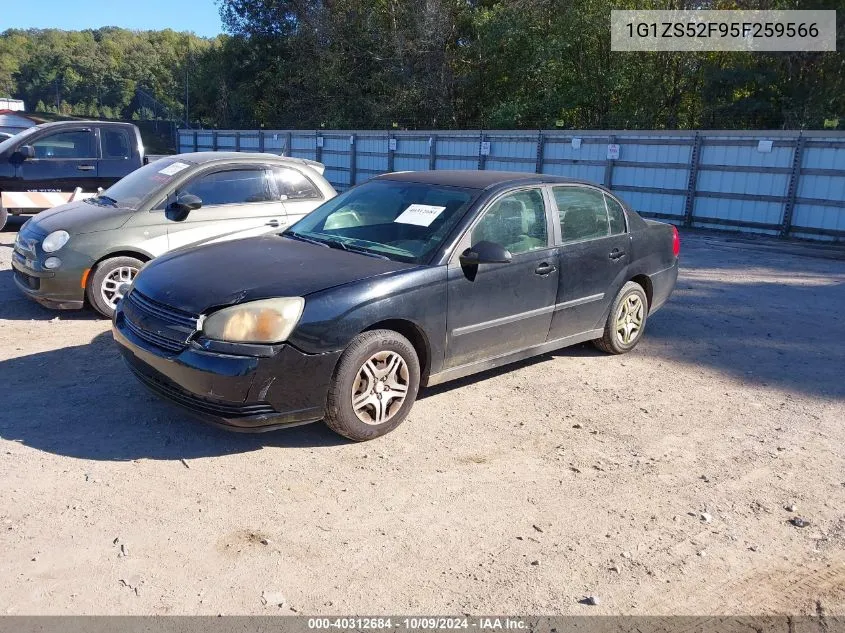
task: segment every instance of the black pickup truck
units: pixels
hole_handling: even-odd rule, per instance
[[[132,124],[100,121],[63,121],[33,126],[0,143],[0,230],[5,224],[9,214],[34,213],[96,192],[98,188],[106,188],[145,163],[144,149],[138,128]]]

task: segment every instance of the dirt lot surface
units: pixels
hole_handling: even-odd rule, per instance
[[[319,424],[258,436],[235,435],[198,424],[143,390],[124,368],[110,338],[109,323],[87,312],[53,314],[21,297],[9,269],[15,226],[0,232],[0,614],[418,613],[677,614],[845,613],[845,263],[833,251],[697,233],[683,235],[683,271],[672,301],[649,322],[644,343],[631,355],[611,358],[584,345],[423,392],[408,421],[383,439],[364,444],[346,443]],[[805,528],[788,523],[795,516],[810,522]],[[586,596],[598,597],[598,606],[579,603]]]

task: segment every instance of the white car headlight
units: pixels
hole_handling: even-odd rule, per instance
[[[62,230],[51,232],[45,239],[42,244],[42,248],[45,252],[50,253],[58,251],[67,243],[70,238],[69,232]]]
[[[290,297],[254,301],[226,308],[213,313],[205,318],[202,325],[202,334],[209,338],[229,342],[256,343],[277,343],[285,341],[297,324],[303,312],[305,301],[302,297]]]

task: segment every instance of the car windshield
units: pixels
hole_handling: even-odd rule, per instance
[[[410,263],[426,263],[466,212],[478,192],[476,190],[389,180],[375,180],[354,188],[324,204],[285,231],[287,236],[321,243],[331,247],[341,248]]]
[[[169,183],[181,172],[188,168],[192,165],[177,158],[173,159],[168,158],[157,160],[138,169],[126,176],[94,198],[89,199],[90,203],[130,209],[137,209],[146,198]]]

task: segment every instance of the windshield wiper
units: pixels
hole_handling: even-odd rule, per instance
[[[330,247],[327,243],[303,236],[302,234],[292,231],[288,231],[281,234],[284,236],[287,236],[297,240],[325,247]]]
[[[338,240],[332,239],[326,239],[323,243],[327,246],[331,248],[347,251],[351,250],[346,244]]]
[[[390,260],[389,257],[379,254],[373,252],[363,248],[348,245],[340,240],[330,238],[314,239],[305,236],[299,233],[292,231],[287,231],[281,235],[292,237],[291,238],[325,247],[357,253],[385,260]]]
[[[91,198],[88,198],[87,201],[93,204],[101,205],[106,204],[113,207],[117,207],[117,200],[107,196],[102,195],[98,195]]]
[[[390,260],[389,257],[372,251],[362,247],[358,247],[354,246],[344,245],[345,250],[361,254],[380,259],[386,260]]]

